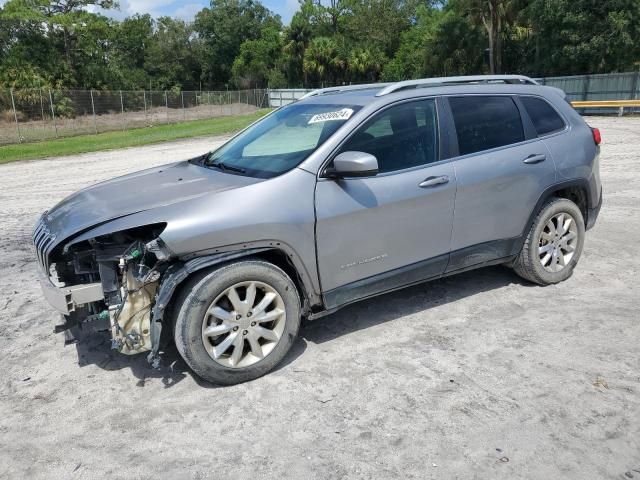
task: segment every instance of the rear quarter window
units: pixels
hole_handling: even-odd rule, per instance
[[[520,99],[524,106],[537,132],[538,136],[546,135],[560,131],[565,128],[565,122],[551,105],[543,99],[534,97],[522,96]]]

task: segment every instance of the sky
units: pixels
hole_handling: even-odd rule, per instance
[[[174,0],[119,0],[120,6],[120,12],[104,12],[117,18],[121,18],[132,15],[136,13],[150,13],[153,17],[164,16],[169,16],[179,18],[186,20],[193,20],[195,14],[204,7],[209,6],[209,0],[188,0],[184,1]],[[298,0],[263,0],[262,3],[268,8],[281,16],[284,23],[289,23],[293,13],[297,10],[299,5]]]
[[[101,12],[114,18],[121,19],[136,13],[149,13],[154,17],[165,16],[169,16],[186,20],[193,20],[195,14],[204,7],[209,6],[209,0],[188,0],[184,1],[174,0],[119,0],[120,7],[120,11],[114,11],[112,10]],[[284,23],[288,24],[299,5],[298,0],[263,0],[262,3],[272,11],[281,16]],[[8,0],[0,0],[0,6],[4,4]]]

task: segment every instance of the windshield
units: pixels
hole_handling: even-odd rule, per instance
[[[215,151],[209,154],[204,162],[205,166],[222,170],[226,172],[262,178],[270,178],[281,174],[297,166],[321,145],[361,107],[357,106],[343,105],[291,104],[272,113]]]

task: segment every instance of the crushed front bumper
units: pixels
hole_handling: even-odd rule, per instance
[[[93,283],[81,285],[59,287],[53,284],[42,270],[38,268],[39,276],[39,281],[44,295],[49,304],[55,309],[64,315],[68,315],[72,312],[79,306],[92,302],[103,300],[104,295],[101,283]]]

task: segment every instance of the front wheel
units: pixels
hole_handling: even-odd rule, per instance
[[[545,204],[534,221],[526,239],[522,250],[513,263],[513,268],[518,275],[539,285],[546,285],[558,283],[570,277],[580,257],[584,245],[585,227],[583,216],[577,205],[569,200],[561,198],[554,198]]]
[[[192,281],[179,301],[175,327],[175,342],[179,352],[194,372],[204,379],[217,384],[235,384],[254,379],[267,373],[281,361],[290,349],[298,333],[301,312],[299,296],[292,280],[279,268],[267,262],[256,260],[249,260],[226,265]]]

